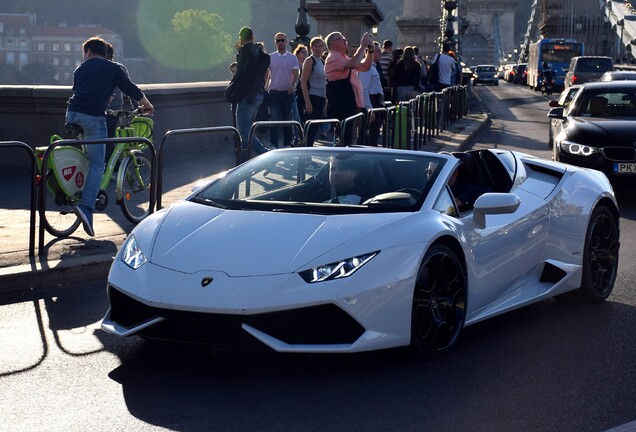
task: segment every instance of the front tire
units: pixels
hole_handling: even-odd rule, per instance
[[[122,163],[123,175],[122,184],[117,186],[122,192],[122,197],[119,203],[126,218],[133,223],[138,223],[142,220],[149,214],[150,204],[151,170],[151,163],[149,159],[140,152],[132,155]]]
[[[601,205],[593,210],[586,233],[583,262],[581,287],[577,290],[577,294],[586,301],[593,302],[602,302],[611,294],[617,275],[620,241],[617,222],[610,210],[606,207]]]
[[[411,332],[411,346],[418,355],[425,358],[435,358],[441,356],[453,347],[463,327],[466,312],[467,282],[463,264],[451,249],[442,245],[434,245],[426,253],[416,279],[412,305]]]

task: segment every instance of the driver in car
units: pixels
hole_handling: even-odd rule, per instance
[[[362,197],[356,186],[356,179],[358,175],[358,166],[355,160],[330,157],[329,178],[330,199],[324,202],[333,203],[350,204],[359,205],[362,201]]]

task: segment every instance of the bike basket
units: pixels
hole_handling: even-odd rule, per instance
[[[148,140],[152,141],[153,129],[154,123],[152,119],[147,117],[135,117],[128,126],[134,128],[135,136],[148,139]]]

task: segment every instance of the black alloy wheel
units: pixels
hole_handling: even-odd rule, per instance
[[[588,301],[595,302],[600,302],[606,299],[612,292],[617,274],[620,242],[618,225],[614,216],[608,208],[601,205],[593,210],[586,234],[583,260],[582,281],[578,294]]]
[[[467,282],[463,264],[451,249],[442,245],[434,245],[427,252],[418,273],[415,286],[412,307],[411,336],[411,346],[419,356],[426,358],[434,358],[440,356],[446,352],[455,344],[463,327],[466,313]]]

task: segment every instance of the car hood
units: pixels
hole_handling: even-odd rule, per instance
[[[222,271],[231,276],[250,276],[280,274],[297,271],[325,253],[361,235],[367,235],[375,228],[403,217],[404,213],[339,215],[334,216],[256,211],[226,210],[185,201],[172,207],[157,230],[150,261],[157,265],[186,273],[201,271]],[[359,253],[373,252],[365,250]]]
[[[592,145],[596,147],[600,147],[630,145],[635,141],[634,132],[634,120],[588,118],[576,117],[570,124],[567,131],[568,139],[578,143]]]

